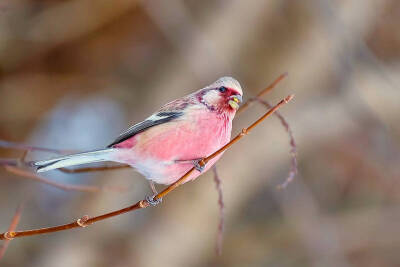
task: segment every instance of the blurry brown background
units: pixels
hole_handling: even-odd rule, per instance
[[[12,242],[0,266],[326,266],[400,266],[400,120],[400,2],[396,0],[313,0],[191,1],[79,0],[1,0],[0,5],[0,139],[46,147],[83,150],[99,148],[109,143],[130,124],[140,121],[163,104],[200,88],[225,75],[233,76],[241,82],[247,97],[252,96],[282,73],[288,71],[290,76],[266,97],[273,103],[291,93],[297,94],[295,100],[281,110],[293,129],[298,146],[299,176],[285,191],[276,191],[275,186],[284,181],[290,166],[288,137],[276,118],[270,118],[250,135],[226,153],[218,163],[226,204],[226,227],[222,256],[216,256],[214,248],[218,221],[217,195],[211,172],[175,191],[158,206],[105,221],[87,228],[43,236],[22,238]],[[63,175],[56,171],[46,173],[47,178],[66,183],[124,186],[130,191],[123,194],[108,192],[93,194],[62,191],[12,175],[0,169],[0,231],[6,231],[18,203],[26,199],[19,230],[55,225],[71,221],[85,214],[96,215],[126,206],[151,193],[146,181],[132,170],[82,175]],[[255,106],[234,120],[235,133],[265,111],[264,107]],[[21,153],[0,148],[0,157],[16,157]],[[53,155],[33,152],[30,159],[43,159]]]

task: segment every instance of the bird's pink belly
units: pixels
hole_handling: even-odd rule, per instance
[[[228,122],[221,123],[221,121],[212,117],[204,119],[198,119],[196,124],[192,123],[183,123],[181,122],[171,123],[166,127],[154,127],[136,136],[130,141],[136,145],[120,154],[121,160],[133,166],[148,179],[152,180],[157,183],[165,184],[169,184],[173,183],[193,167],[192,163],[177,163],[177,161],[185,161],[199,159],[211,154],[229,141],[231,130],[231,124]],[[218,157],[208,163],[204,171],[206,171],[220,158]],[[196,170],[191,176],[189,180],[196,178],[200,173]]]

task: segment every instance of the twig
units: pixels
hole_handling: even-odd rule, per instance
[[[107,166],[108,165],[96,167],[79,168],[73,169],[66,168],[62,168],[56,169],[64,173],[70,174],[79,173],[95,172],[102,171],[107,171],[126,168],[132,168],[128,165],[122,164],[121,165],[117,165]]]
[[[289,183],[293,181],[294,177],[297,175],[298,171],[297,152],[297,148],[293,133],[287,121],[286,120],[279,111],[278,111],[273,114],[278,118],[285,129],[289,136],[291,150],[290,148],[291,160],[291,168],[287,177],[285,181],[281,184],[276,187],[279,189],[285,189]],[[273,106],[268,102],[268,101],[260,99],[261,98],[257,97],[256,100],[260,103],[262,104],[269,109]]]
[[[218,255],[222,255],[222,245],[224,229],[224,207],[222,186],[222,182],[219,177],[216,166],[214,166],[213,169],[214,175],[214,179],[218,195],[219,215],[220,220],[218,227],[217,240],[216,251]],[[282,189],[286,187],[294,178],[297,173],[297,165],[296,150],[296,146],[292,132],[288,124],[282,115],[277,110],[274,114],[279,118],[286,131],[288,132],[290,140],[291,149],[292,163],[291,170],[287,178],[284,183],[278,186],[278,189]],[[263,96],[274,88],[275,88],[278,83],[287,77],[288,73],[283,73],[277,78],[269,85],[263,90],[259,92],[255,98],[251,98],[243,104],[239,110],[238,109],[238,114],[244,111],[255,101],[259,101],[270,109],[272,106],[266,101],[262,102],[261,97]]]
[[[75,185],[67,184],[60,183],[48,180],[34,173],[12,166],[3,166],[5,170],[18,176],[25,178],[31,179],[36,181],[42,183],[58,188],[65,191],[78,191],[83,192],[96,193],[102,191],[109,191],[120,192],[127,191],[122,188],[115,187],[108,187],[100,188],[96,186]]]
[[[0,147],[5,148],[21,150],[26,151],[37,151],[48,152],[58,154],[64,154],[77,152],[74,150],[61,150],[46,148],[33,146],[29,146],[17,143],[1,140],[0,141]]]
[[[96,222],[132,211],[138,209],[147,208],[150,204],[145,200],[141,200],[136,203],[128,207],[92,218],[86,216],[71,223],[53,227],[22,231],[17,232],[11,231],[0,234],[0,240],[16,238],[26,236],[30,236],[61,231],[74,228],[85,227]],[[242,129],[240,133],[227,144],[209,156],[203,159],[198,163],[202,166],[205,166],[208,162],[219,155],[241,139],[244,136],[248,134],[265,119],[272,114],[283,105],[289,102],[294,96],[290,95],[281,101],[262,116],[247,128]],[[185,183],[188,178],[196,169],[194,167],[174,183],[152,198],[156,200],[163,198],[176,188]]]
[[[55,182],[44,178],[34,173],[25,170],[19,167],[26,166],[30,166],[30,163],[26,161],[26,156],[29,151],[38,149],[42,151],[45,150],[49,150],[46,148],[42,148],[26,146],[8,142],[0,140],[0,147],[2,144],[6,144],[8,148],[11,148],[13,144],[17,145],[17,149],[23,150],[25,148],[31,150],[25,150],[21,158],[15,159],[0,159],[0,165],[7,171],[23,178],[26,178],[58,188],[65,191],[75,191],[95,193],[101,191],[126,192],[127,190],[121,187],[104,187],[102,188],[95,186],[73,185]],[[119,166],[111,166],[115,168],[119,168],[126,167],[123,165]],[[64,171],[74,172],[76,170],[65,169]]]
[[[0,159],[0,166],[17,166],[19,163],[19,159]]]
[[[264,95],[270,91],[281,81],[285,78],[287,77],[288,73],[286,72],[282,74],[277,78],[269,85],[263,90],[258,93],[256,97],[250,99],[241,105],[240,109],[237,112],[237,114],[239,114],[244,111],[251,105],[255,98],[256,98],[260,98]]]
[[[223,232],[224,234],[224,211],[225,207],[223,198],[222,183],[222,182],[218,174],[218,172],[216,167],[215,165],[213,166],[214,180],[218,195],[219,216],[219,222],[218,227],[217,238],[216,251],[218,255],[222,255]]]
[[[17,208],[7,232],[3,234],[5,238],[5,240],[0,248],[0,260],[2,259],[8,247],[11,240],[11,238],[6,238],[10,236],[6,233],[9,233],[15,231],[17,226],[19,223],[21,217],[22,209],[23,204],[19,204]]]

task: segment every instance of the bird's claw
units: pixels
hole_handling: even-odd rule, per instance
[[[187,164],[191,163],[193,164],[195,169],[200,172],[203,172],[206,166],[206,163],[205,163],[203,158],[199,158],[201,159],[189,160],[177,160],[174,162],[178,163],[182,163]]]
[[[205,165],[203,161],[202,163],[202,159],[198,160],[194,160],[193,163],[196,170],[200,172],[203,172],[206,166],[206,163]]]
[[[148,203],[153,206],[155,206],[161,203],[162,202],[162,198],[155,198],[156,195],[151,195],[153,196],[146,196],[146,198],[145,198]]]

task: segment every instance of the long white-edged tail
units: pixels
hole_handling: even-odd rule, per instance
[[[113,147],[108,149],[105,149],[82,153],[69,155],[48,160],[33,162],[33,166],[37,167],[37,172],[43,172],[55,169],[72,166],[90,163],[106,161],[110,160],[110,154],[114,151]]]

